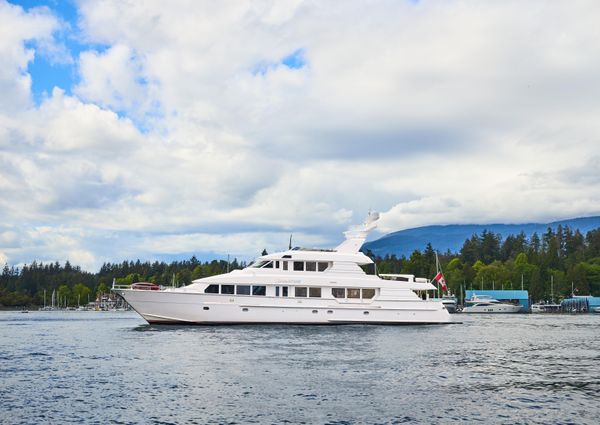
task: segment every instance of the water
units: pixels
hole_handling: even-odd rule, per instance
[[[134,313],[70,312],[0,312],[0,423],[74,423],[243,423],[450,423],[454,422],[509,423],[558,423],[597,424],[600,416],[600,315],[554,316],[547,315],[453,316],[465,323],[446,326],[411,327],[377,326],[274,326],[174,327],[149,326]]]

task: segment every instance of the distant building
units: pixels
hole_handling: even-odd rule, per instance
[[[514,304],[521,304],[523,312],[528,312],[530,307],[528,291],[526,290],[465,290],[465,301],[473,297],[473,295],[486,295],[490,297],[499,301],[508,302]]]
[[[566,299],[561,302],[561,309],[565,312],[580,313],[593,312],[595,308],[600,307],[600,297],[586,296],[574,296],[571,298]]]

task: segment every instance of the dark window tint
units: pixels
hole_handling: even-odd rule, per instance
[[[234,294],[234,285],[221,285],[221,294]]]
[[[283,270],[288,270],[288,263],[287,261],[284,261],[282,262]]]
[[[345,288],[332,288],[332,293],[333,297],[338,298],[345,298]]]
[[[328,263],[324,262],[319,262],[318,265],[318,271],[321,272],[325,271],[328,267]]]
[[[314,262],[306,262],[306,271],[316,271],[316,263]]]
[[[273,268],[273,262],[267,262],[269,263],[265,264],[262,268]]]
[[[211,293],[218,294],[219,292],[219,285],[210,285],[205,289],[205,293]]]
[[[266,286],[252,286],[252,295],[257,295],[262,296],[266,295]]]
[[[250,286],[248,285],[237,285],[237,294],[240,295],[250,295]]]
[[[282,287],[282,295],[283,297],[287,297],[288,295],[288,287]]]
[[[280,294],[280,287],[276,286],[278,287],[275,287],[275,296],[277,296],[277,298]]]
[[[311,288],[313,287],[309,288],[309,297],[318,298],[322,297],[321,296],[321,288]]]
[[[307,297],[307,288],[305,287],[295,287],[295,296],[298,297]]]
[[[350,298],[360,298],[360,289],[350,288],[348,288],[347,297]]]
[[[275,264],[275,268],[279,268],[280,267],[279,264],[280,264],[279,261],[276,261]]]
[[[293,265],[294,269],[294,271],[304,271],[304,263],[302,262],[294,261]]]
[[[371,299],[374,297],[375,293],[375,289],[369,288],[365,289],[362,289],[362,298],[365,299]]]

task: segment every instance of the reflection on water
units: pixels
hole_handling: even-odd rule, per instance
[[[134,313],[60,312],[4,313],[0,314],[0,423],[279,423],[437,423],[460,422],[504,423],[597,423],[600,385],[600,316],[588,315],[566,316],[461,316],[462,325],[417,327],[371,326],[210,326],[206,327],[147,325]]]

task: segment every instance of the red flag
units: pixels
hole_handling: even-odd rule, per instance
[[[442,288],[443,291],[447,291],[447,286],[445,282],[445,280],[441,271],[437,273],[437,274],[434,278],[434,280],[439,282],[441,284]]]

